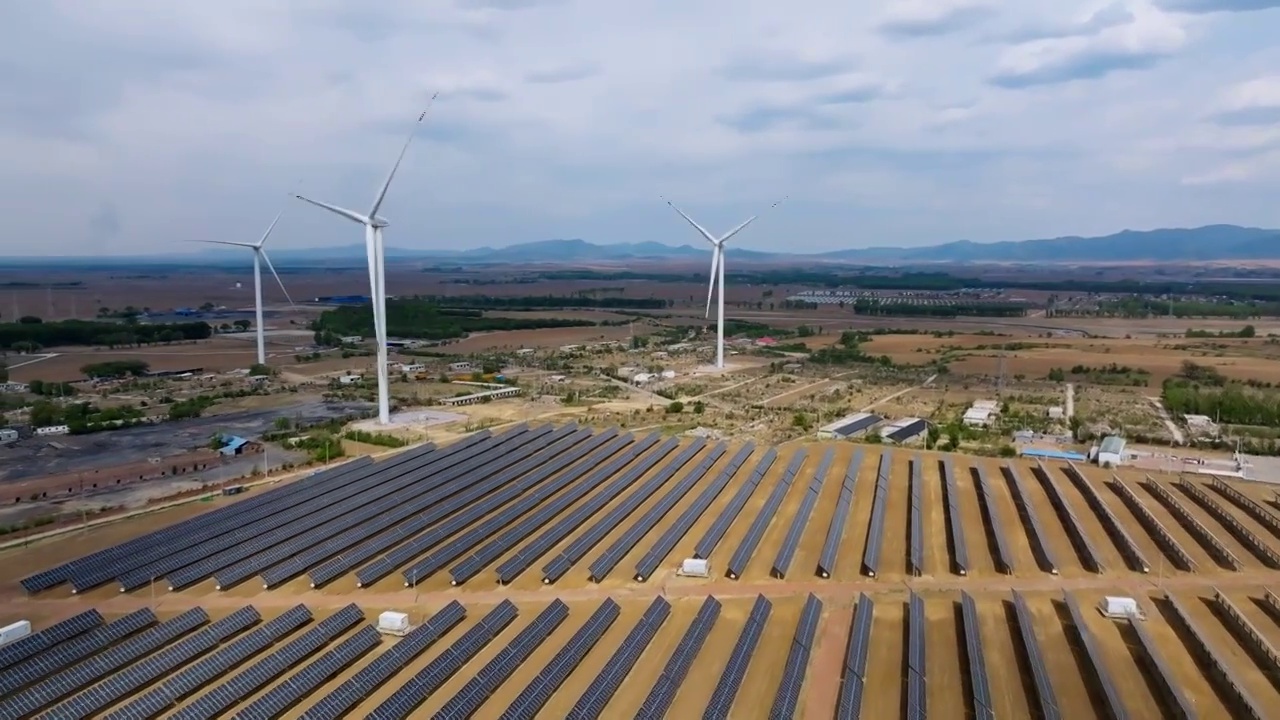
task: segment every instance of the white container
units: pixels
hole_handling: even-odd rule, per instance
[[[386,611],[380,614],[377,627],[381,630],[393,632],[404,632],[408,630],[409,626],[409,619],[407,614],[393,611]]]
[[[0,645],[5,645],[27,636],[31,634],[31,625],[29,621],[25,620],[21,620],[0,628]]]
[[[1131,597],[1113,596],[1105,596],[1099,608],[1103,615],[1110,618],[1143,618],[1143,614],[1137,600]]]
[[[683,561],[678,574],[682,576],[697,577],[709,577],[710,573],[709,561],[706,559],[688,558]]]

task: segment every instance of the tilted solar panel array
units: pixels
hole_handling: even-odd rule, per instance
[[[1234,504],[1239,507],[1270,531],[1275,537],[1280,537],[1280,517],[1258,502],[1248,497],[1222,479],[1216,476],[1210,476],[1210,483],[1214,490],[1221,494]]]
[[[9,668],[0,673],[0,696],[7,695],[68,667],[157,622],[154,612],[144,608],[70,639]]]
[[[754,451],[754,445],[749,443],[738,451],[712,481],[661,535],[636,565],[633,578],[639,581],[643,581],[654,573],[663,561],[719,495]]]
[[[59,672],[0,702],[0,717],[23,717],[54,703],[96,682],[206,622],[209,618],[203,609],[194,608],[121,643],[112,646],[84,661]]]
[[[1008,465],[1001,465],[1001,471],[1009,486],[1014,503],[1026,524],[1027,534],[1033,553],[1045,571],[1055,575],[1059,573],[1057,560],[1039,518],[1031,501],[1027,487],[1016,468]]]
[[[1265,658],[1267,667],[1274,668],[1280,667],[1280,654],[1275,647],[1244,613],[1225,595],[1220,591],[1215,589],[1214,599],[1220,611],[1224,624],[1229,625],[1242,642],[1256,657]]]
[[[1241,684],[1222,651],[1212,643],[1175,596],[1166,592],[1164,600],[1172,608],[1177,619],[1189,634],[1196,647],[1190,648],[1206,663],[1214,686],[1228,702],[1233,718],[1248,718],[1252,720],[1262,720],[1270,715],[1263,710],[1268,706],[1261,703]]]
[[[671,606],[665,598],[657,597],[650,605],[637,623],[624,639],[567,715],[567,720],[593,720],[602,716],[605,708],[670,614]]]
[[[777,450],[770,447],[757,463],[747,481],[741,486],[696,545],[693,556],[699,559],[707,559],[716,548],[777,458]]]
[[[1124,526],[1112,512],[1094,486],[1073,463],[1068,462],[1065,473],[1084,497],[1121,553],[1131,570],[1143,573],[1149,572],[1151,566]]]
[[[659,434],[653,433],[628,448],[624,453],[601,466],[593,467],[590,474],[513,526],[509,528],[450,570],[453,585],[459,585],[474,577],[485,567],[545,526],[561,513],[645,453],[660,440]],[[546,551],[541,545],[530,544],[514,555],[496,569],[501,583],[508,583]],[[678,443],[672,439],[663,445],[668,451],[660,449],[650,456],[638,461],[636,467],[626,473],[630,475],[637,468],[655,464]],[[548,550],[557,540],[553,540],[545,546]]]
[[[1280,555],[1262,538],[1242,523],[1239,518],[1205,491],[1202,486],[1185,479],[1179,479],[1178,486],[1221,524],[1252,554],[1270,569],[1280,569]]]
[[[104,621],[100,613],[95,609],[91,609],[0,647],[0,671],[65,641],[88,632],[102,625]]]
[[[758,595],[725,667],[713,691],[703,715],[704,720],[728,719],[755,650],[762,636],[772,609],[772,603],[762,595]]]
[[[199,661],[170,677],[145,694],[106,716],[106,720],[137,720],[156,717],[186,696],[205,686],[232,668],[269,646],[281,637],[310,621],[312,612],[305,606],[300,604]]]
[[[776,516],[795,477],[807,457],[807,451],[799,448],[792,457],[787,467],[751,524],[732,556],[726,568],[726,576],[733,580],[740,577],[765,534],[769,525]]]
[[[610,532],[622,522],[705,447],[707,440],[700,438],[693,442],[657,473],[626,497],[586,530],[575,538],[567,548],[543,567],[544,583],[551,583],[558,579],[600,542]],[[591,516],[583,514],[582,520]]]
[[[865,593],[861,593],[856,607],[848,641],[842,674],[842,681],[836,713],[836,720],[856,720],[860,717],[863,693],[865,688],[866,673],[874,611],[874,603]]]
[[[1175,517],[1188,533],[1192,535],[1219,564],[1228,569],[1240,571],[1243,567],[1240,561],[1215,534],[1206,527],[1163,485],[1148,477],[1144,485]]]
[[[333,468],[314,473],[288,485],[264,491],[260,494],[156,531],[62,564],[23,579],[22,586],[30,593],[49,589],[68,581],[75,573],[104,567],[121,558],[133,558],[149,549],[171,546],[174,541],[181,541],[194,536],[198,537],[210,531],[226,532],[218,528],[240,526],[233,515],[249,516],[251,522],[257,519],[263,509],[285,502],[296,493],[304,493],[332,478],[359,471],[373,463],[370,458],[361,458]]]
[[[795,717],[799,699],[821,616],[823,604],[814,594],[809,594],[802,610],[784,667],[782,677],[769,714],[769,720],[790,720]]]
[[[1111,720],[1128,720],[1129,715],[1112,678],[1106,669],[1103,650],[1086,623],[1081,609],[1074,596],[1069,593],[1064,593],[1066,603],[1068,607],[1072,623],[1081,642],[1095,678],[1103,690],[1103,694]]]
[[[677,645],[664,667],[654,686],[641,705],[637,716],[647,718],[660,718],[665,715],[719,616],[721,608],[721,603],[712,596],[708,596],[703,603],[690,626]]]
[[[830,522],[817,565],[816,572],[821,578],[829,578],[834,573],[840,544],[851,513],[858,475],[864,456],[863,449],[857,449],[854,454],[846,470],[834,513]]]
[[[574,479],[573,475],[566,475],[548,483],[549,478],[616,436],[617,430],[611,429],[576,444],[574,437],[549,448],[534,458],[541,458],[541,464],[502,486],[495,481],[479,484],[458,498],[460,503],[465,495],[469,504],[459,508],[459,512],[421,536],[424,546],[428,538],[446,538],[457,533],[453,539],[430,550],[427,555],[402,571],[407,587],[435,574],[479,544],[514,522]],[[620,448],[617,444],[608,447],[610,456]]]
[[[971,466],[970,471],[972,476],[976,478],[980,498],[982,502],[982,510],[995,541],[996,555],[995,559],[998,569],[1007,574],[1011,574],[1014,570],[1013,557],[998,509],[998,503],[984,468],[980,466]]]
[[[953,467],[950,458],[944,458],[938,461],[939,470],[943,480],[943,490],[948,508],[947,519],[952,556],[952,568],[958,575],[966,576],[969,565],[969,560],[966,540],[964,531],[960,499]]]
[[[293,542],[287,553],[260,565],[265,567],[262,576],[265,587],[271,587],[287,581],[348,550],[452,494],[467,489],[467,480],[473,473],[478,476],[497,472],[498,468],[488,462],[503,455],[490,449],[473,458],[434,472],[430,476],[410,480],[408,485],[385,494],[382,498],[309,533],[310,537]],[[352,564],[341,562],[325,563],[328,572],[348,570]],[[512,462],[518,459],[520,452],[512,452]],[[343,561],[353,560],[342,556]]]
[[[335,720],[347,716],[352,708],[406,665],[425,651],[466,617],[466,609],[455,599],[422,624],[399,639],[394,645],[364,666],[352,676],[309,708],[302,716],[305,720]]]
[[[1061,491],[1057,483],[1042,464],[1038,463],[1036,467],[1032,469],[1032,473],[1040,483],[1059,518],[1070,541],[1086,569],[1096,573],[1102,573],[1103,567],[1100,556],[1084,529],[1067,498]]]
[[[369,464],[299,488],[296,494],[283,497],[277,503],[250,509],[243,514],[232,514],[224,521],[116,563],[86,577],[82,573],[72,578],[72,584],[78,590],[85,586],[95,586],[115,579],[123,590],[131,590],[145,586],[158,579],[251,541],[262,534],[310,517],[315,511],[348,497],[365,483],[387,478],[408,468],[429,462],[436,457],[436,450],[414,449],[378,463]]]
[[[419,705],[451,678],[518,617],[518,608],[508,600],[504,600],[477,623],[466,631],[459,639],[409,680],[366,716],[366,720],[389,720],[410,717]]]
[[[557,598],[546,608],[490,661],[486,664],[451,698],[432,717],[441,720],[452,720],[472,717],[491,696],[546,639],[567,619],[569,612],[568,606]]]
[[[921,575],[925,572],[924,563],[924,528],[923,505],[923,476],[920,456],[915,456],[910,461],[910,473],[909,477],[910,493],[909,526],[909,561],[910,571],[915,575]]]
[[[693,467],[636,520],[589,565],[589,578],[596,583],[603,580],[622,559],[653,530],[656,525],[685,497],[727,450],[726,443],[719,443]]]
[[[1164,703],[1163,709],[1171,717],[1181,720],[1196,720],[1199,716],[1196,706],[1185,692],[1181,681],[1160,652],[1156,643],[1145,626],[1145,622],[1138,618],[1129,618],[1129,625],[1143,651],[1148,667],[1155,679],[1160,698]]]
[[[926,624],[924,602],[920,596],[912,591],[908,604],[908,631],[906,716],[910,720],[924,720],[927,714],[926,695]]]
[[[1059,706],[1044,659],[1044,656],[1034,630],[1034,618],[1022,595],[1015,591],[1013,595],[1016,614],[1021,638],[1031,669],[1041,714],[1044,720],[1061,720]]]
[[[595,646],[620,615],[622,609],[614,600],[607,598],[601,605],[538,675],[518,694],[516,700],[500,715],[500,720],[521,720],[535,717],[563,683],[578,667],[586,656]]]
[[[890,450],[882,450],[878,467],[871,514],[868,526],[862,564],[862,572],[870,577],[875,577],[878,570],[885,531],[888,497],[890,490],[890,478],[892,457]]]
[[[353,602],[321,621],[301,635],[194,700],[171,716],[171,720],[206,720],[220,715],[232,706],[256,692],[364,619],[363,612]],[[365,639],[354,636],[344,648],[336,648],[331,654],[330,665],[337,659],[348,658],[347,664],[378,643],[381,636],[370,626],[365,626]],[[274,699],[263,704],[259,709],[265,712],[276,703],[283,702],[285,706],[309,692],[300,690],[307,678],[300,678],[282,683],[283,691],[272,690],[276,695]],[[317,677],[320,670],[316,669],[307,677]],[[367,641],[368,633],[372,633],[372,644]]]
[[[219,571],[298,535],[334,517],[351,502],[359,503],[362,495],[413,470],[430,464],[436,453],[411,462],[385,467],[380,463],[373,465],[366,474],[350,478],[349,483],[249,525],[237,529],[206,542],[191,545],[154,563],[144,565],[118,578],[123,589],[145,586],[153,578],[165,577],[171,589],[181,589],[213,576]]]
[[[785,577],[820,494],[834,457],[835,447],[828,447],[821,459],[819,465],[812,477],[805,494],[780,547],[771,568],[771,574],[779,579]]]
[[[995,720],[994,702],[981,634],[981,626],[975,601],[969,593],[961,591],[962,627],[965,640],[969,682],[972,692],[974,720]]]
[[[568,437],[583,438],[572,424],[544,434],[541,427],[510,442],[492,446],[456,468],[434,478],[411,497],[404,499],[369,526],[370,532],[364,541],[308,573],[313,585],[326,582],[383,552],[384,556],[367,564],[356,573],[357,587],[371,584],[384,577],[417,554],[417,545],[432,534],[419,535],[433,524],[481,497],[481,487],[488,489],[516,478],[520,471],[534,468],[535,457],[545,457],[548,448]]]
[[[109,705],[172,672],[177,668],[213,648],[231,636],[257,623],[261,616],[255,608],[248,606],[143,659],[69,699],[41,717],[45,720],[83,719],[96,716]]]
[[[1124,503],[1134,514],[1154,541],[1177,568],[1187,572],[1194,572],[1197,565],[1185,549],[1136,494],[1132,489],[1117,477],[1113,476],[1111,485]]]
[[[546,446],[555,440],[549,435],[540,434],[517,444],[494,445],[485,453],[442,479],[445,483],[389,512],[380,520],[371,523],[364,538],[335,557],[309,570],[308,574],[314,587],[322,586],[411,538],[457,506],[458,497],[441,502],[462,487],[467,487],[472,479],[493,475],[502,479],[513,478],[521,469],[535,466],[538,458],[545,457]],[[364,567],[357,575],[357,586],[364,584],[361,574],[371,581],[391,573],[395,567],[377,563]]]
[[[235,714],[236,720],[270,720],[279,717],[301,700],[312,694],[321,685],[337,675],[380,644],[382,636],[371,626],[366,625],[355,633],[249,704]]]

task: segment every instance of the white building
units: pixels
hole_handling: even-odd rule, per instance
[[[469,372],[473,370],[473,366],[471,362],[467,361],[452,362],[448,366],[448,370],[451,372]]]
[[[0,428],[0,444],[14,442],[19,438],[19,434],[16,430],[9,428]]]
[[[362,343],[364,340],[363,336],[355,335],[343,336],[339,338],[339,339],[342,344],[353,345]]]
[[[50,435],[63,435],[69,433],[69,425],[53,425],[35,429],[35,434],[43,436]]]
[[[7,393],[18,393],[27,392],[29,389],[29,385],[25,383],[13,382],[0,383],[0,392]]]
[[[1096,457],[1097,463],[1101,466],[1117,467],[1122,464],[1125,457],[1125,449],[1126,443],[1123,438],[1116,436],[1108,436],[1101,441]]]
[[[361,380],[363,376],[357,375],[343,375],[338,378],[339,384],[347,385],[355,383]]]

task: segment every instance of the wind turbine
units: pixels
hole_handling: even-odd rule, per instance
[[[663,199],[710,243],[713,249],[706,314],[709,318],[712,297],[718,281],[718,300],[716,368],[724,369],[724,296],[724,265],[725,243],[756,220],[759,215],[754,215],[719,237],[714,236],[683,211],[668,200]],[[772,210],[788,198],[784,197],[768,208]]]
[[[195,242],[250,248],[253,252],[254,266],[255,312],[257,343],[257,361],[261,366],[266,364],[263,312],[263,302],[261,272],[261,264],[265,262],[290,304],[294,304],[283,284],[263,246],[284,212],[282,210],[273,220],[257,243],[216,240],[199,240]]]
[[[343,208],[297,195],[298,199],[334,213],[364,226],[366,251],[371,292],[371,300],[377,351],[376,367],[378,387],[378,403],[379,423],[385,425],[390,423],[387,345],[385,276],[383,230],[389,223],[377,214],[384,201],[390,185],[417,131],[438,93],[433,95],[413,127],[385,181],[378,192],[368,213],[362,214]]]

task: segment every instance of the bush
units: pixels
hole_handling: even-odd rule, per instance
[[[666,413],[671,414],[678,414],[683,412],[684,408],[684,404],[680,401],[673,401],[666,406]]]
[[[406,446],[408,442],[398,437],[387,434],[354,429],[346,432],[344,435],[348,440],[369,444],[392,448],[398,448]]]

